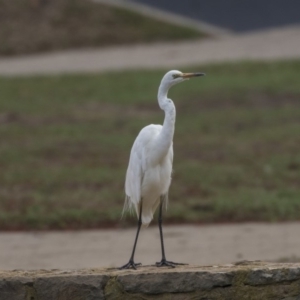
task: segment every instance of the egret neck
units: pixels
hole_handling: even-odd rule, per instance
[[[175,106],[172,100],[167,97],[167,94],[171,84],[167,84],[162,82],[159,88],[158,93],[158,102],[161,109],[165,111],[165,116],[164,121],[161,132],[157,138],[156,145],[157,150],[153,157],[155,161],[159,161],[166,156],[172,144],[174,133],[175,126],[176,112]]]

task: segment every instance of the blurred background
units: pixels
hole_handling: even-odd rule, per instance
[[[212,26],[216,26],[235,32],[244,32],[258,30],[295,24],[299,24],[299,15],[297,12],[300,8],[300,3],[295,0],[274,0],[276,1],[268,0],[261,1],[259,0],[247,0],[243,1],[235,0],[230,0],[225,2],[220,0],[194,0],[180,1],[164,0],[160,1],[146,0],[131,0],[136,3],[146,4],[152,7],[161,9],[166,12],[173,13],[177,15],[202,22],[206,22]]]
[[[170,69],[205,72],[208,76],[176,86],[168,93],[175,103],[178,113],[174,141],[174,171],[168,211],[165,215],[167,249],[174,252],[171,259],[206,264],[233,262],[243,259],[299,260],[300,198],[300,14],[300,2],[295,0],[275,1],[173,1],[35,0],[0,1],[0,231],[0,269],[29,268],[113,266],[127,262],[134,238],[136,218],[132,216],[121,217],[124,198],[124,180],[132,143],[143,126],[163,123],[163,114],[157,105],[156,94],[162,76]],[[143,231],[136,255],[146,260],[154,253],[159,261],[159,246],[158,231],[154,220],[150,229]]]

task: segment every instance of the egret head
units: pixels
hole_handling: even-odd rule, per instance
[[[181,71],[175,70],[171,70],[165,74],[161,82],[161,84],[166,86],[169,88],[174,85],[181,82],[190,79],[188,78],[203,76],[205,75],[205,73],[201,73],[197,72],[198,73],[182,73]]]

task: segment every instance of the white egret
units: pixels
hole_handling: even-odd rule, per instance
[[[171,181],[172,166],[173,158],[173,139],[176,113],[175,106],[172,100],[167,97],[168,90],[174,85],[193,77],[206,75],[203,73],[183,73],[173,69],[165,74],[158,89],[158,102],[161,109],[165,111],[165,116],[163,126],[150,124],[142,129],[136,139],[131,150],[130,158],[126,176],[125,188],[126,196],[123,212],[129,209],[134,209],[138,217],[138,226],[134,245],[130,259],[128,263],[121,267],[121,269],[136,268],[137,264],[134,261],[134,256],[140,229],[142,224],[148,226],[152,219],[156,209],[159,205],[159,215],[158,220],[160,235],[162,256],[162,260],[155,265],[160,266],[169,266],[174,267],[177,263],[167,261],[165,255],[162,228],[162,211],[163,205],[168,201],[168,192]]]

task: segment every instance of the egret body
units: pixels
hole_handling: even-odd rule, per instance
[[[162,228],[162,209],[168,198],[168,191],[171,183],[171,179],[173,156],[173,139],[175,126],[176,112],[175,106],[173,102],[167,95],[170,88],[174,85],[193,77],[205,75],[204,73],[183,73],[174,69],[165,74],[158,89],[158,103],[161,109],[165,112],[165,116],[163,125],[148,125],[141,130],[132,147],[130,157],[129,164],[127,169],[125,185],[126,198],[123,212],[129,209],[134,209],[138,217],[138,227],[133,249],[129,262],[121,268],[135,268],[139,264],[134,263],[134,255],[137,241],[141,225],[148,226],[152,219],[155,211],[159,205],[159,216],[158,220],[160,233],[162,253],[162,261],[156,264],[158,266],[173,266],[177,264],[166,260],[164,248]]]

